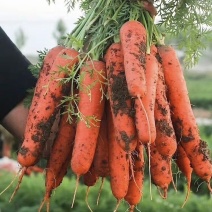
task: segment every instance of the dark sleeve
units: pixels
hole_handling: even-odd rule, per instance
[[[26,58],[9,38],[0,26],[0,121],[19,103],[24,99],[27,93],[27,89],[34,87],[36,83],[36,79],[31,73],[29,69],[30,62]]]

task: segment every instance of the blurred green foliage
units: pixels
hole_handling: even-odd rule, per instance
[[[175,181],[177,188],[182,188],[176,192],[171,184],[168,194],[168,198],[166,200],[162,199],[156,187],[152,184],[150,196],[150,183],[146,177],[143,192],[143,198],[137,207],[135,211],[149,212],[168,211],[176,212],[175,211],[187,212],[196,211],[194,212],[210,211],[212,204],[210,196],[206,194],[202,195],[197,195],[197,185],[195,190],[190,193],[189,199],[183,209],[181,207],[185,199],[186,191],[186,183],[183,176],[177,175],[178,180]],[[10,188],[0,195],[0,212],[10,212],[14,211],[19,212],[37,212],[44,194],[44,174],[34,174],[29,177],[25,175],[20,188],[11,202],[8,202],[17,182],[17,178]],[[50,204],[50,212],[67,212],[71,211],[76,212],[85,212],[90,211],[85,201],[87,188],[85,185],[80,184],[77,191],[74,207],[72,209],[71,207],[75,186],[75,182],[76,178],[72,175],[71,177],[65,177],[61,185],[53,193]],[[112,212],[116,205],[116,201],[111,192],[109,181],[105,179],[98,206],[96,203],[98,197],[101,180],[100,178],[96,185],[90,188],[88,195],[88,203],[93,211]],[[10,174],[4,172],[0,172],[1,183],[0,184],[0,191],[3,191],[15,177]],[[128,211],[128,204],[123,200],[118,209],[118,212],[123,212]],[[182,177],[181,186],[177,181]],[[204,186],[204,184],[199,185],[199,189],[202,187],[207,190]],[[46,211],[45,205],[42,211]]]
[[[212,72],[203,73],[187,72],[185,73],[185,77],[189,93],[190,100],[192,104],[195,108],[200,108],[212,110]]]

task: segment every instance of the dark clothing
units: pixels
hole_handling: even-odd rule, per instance
[[[29,69],[30,62],[26,58],[9,38],[6,34],[0,26],[0,121],[19,103],[25,98],[26,94],[26,90],[34,87],[36,82],[36,78],[32,75]]]

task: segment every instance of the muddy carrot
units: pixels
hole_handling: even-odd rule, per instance
[[[105,63],[100,61],[87,61],[85,65],[81,68],[80,73],[80,78],[81,78],[79,90],[79,101],[78,105],[80,116],[79,121],[77,122],[75,142],[71,162],[71,167],[74,173],[78,176],[85,174],[89,169],[93,161],[97,143],[101,121],[103,115],[104,107],[105,102],[104,93],[106,93],[106,78]]]
[[[126,79],[125,72],[123,55],[121,45],[120,43],[113,43],[108,49],[105,57],[107,73],[108,83],[108,93],[111,109],[114,125],[117,135],[117,139],[121,146],[125,151],[129,153],[135,149],[137,143],[135,123],[134,122],[134,114],[132,102],[131,97],[129,94]]]
[[[156,92],[155,109],[155,117],[156,133],[156,137],[155,144],[158,151],[161,155],[165,157],[169,157],[171,159],[175,152],[177,148],[177,142],[171,118],[170,106],[166,95],[166,87],[164,78],[164,74],[161,65],[159,67],[159,75],[158,79]]]
[[[158,51],[161,58],[161,63],[163,68],[165,80],[167,87],[167,94],[170,104],[173,124],[178,142],[180,141],[182,146],[191,162],[191,166],[196,174],[203,180],[207,182],[209,190],[212,192],[210,182],[212,175],[212,167],[211,160],[208,147],[206,142],[201,139],[198,128],[193,111],[191,105],[189,97],[185,77],[184,79],[183,71],[178,58],[175,51],[171,46],[164,46],[158,46]]]

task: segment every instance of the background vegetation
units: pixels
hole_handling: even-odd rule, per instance
[[[198,73],[190,72],[185,73],[185,75],[189,92],[190,99],[195,108],[201,108],[209,110],[212,110],[212,83],[211,85],[212,79],[212,72],[202,73],[196,72]]]
[[[148,212],[165,211],[169,211],[176,212],[174,211],[189,212],[193,211],[197,212],[210,211],[211,205],[211,200],[209,194],[200,194],[201,189],[208,190],[203,183],[198,189],[197,182],[196,183],[196,187],[190,195],[189,199],[186,205],[182,209],[181,207],[184,201],[186,188],[184,178],[179,175],[175,175],[178,179],[177,187],[180,189],[176,192],[171,185],[168,194],[168,199],[165,200],[161,198],[155,186],[151,187],[152,195],[152,201],[150,197],[150,192],[149,181],[145,179],[145,184],[143,190],[143,199],[137,207],[137,211]],[[37,212],[44,194],[44,176],[41,174],[34,174],[29,177],[25,177],[18,192],[10,204],[8,201],[11,195],[17,182],[17,179],[9,189],[0,196],[0,212],[10,212],[14,211],[19,212]],[[81,184],[78,189],[73,210],[71,206],[75,184],[75,177],[73,176],[65,177],[60,187],[53,193],[51,201],[51,212],[66,212],[70,211],[77,212],[83,212],[90,211],[85,200],[87,187]],[[101,179],[98,182],[94,187],[90,188],[88,199],[89,204],[93,211],[98,211],[109,212],[114,210],[116,203],[116,201],[111,192],[109,182],[106,180],[101,194],[98,207],[96,201],[98,196]],[[0,172],[1,176],[1,180],[0,189],[1,191],[10,183],[14,176],[7,174],[9,173]],[[128,210],[128,205],[123,200],[118,210],[123,212]],[[182,184],[179,184],[181,180]]]

